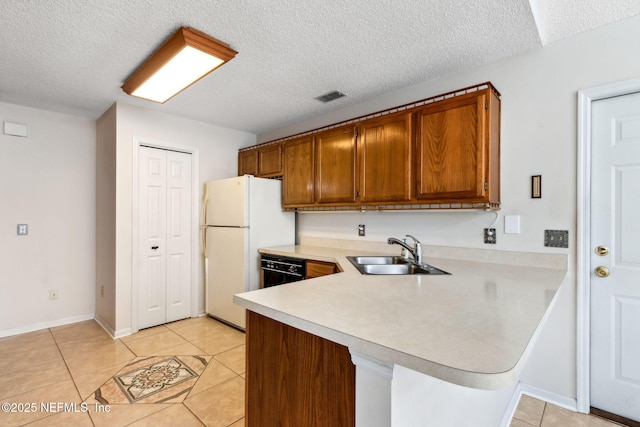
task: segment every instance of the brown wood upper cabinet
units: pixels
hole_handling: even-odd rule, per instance
[[[353,203],[355,199],[355,171],[356,163],[355,130],[354,126],[348,126],[329,130],[313,135],[304,136],[285,142],[283,157],[283,207],[295,207],[312,206],[320,204],[327,205],[339,205]]]
[[[296,207],[313,205],[315,201],[315,189],[314,184],[315,172],[315,142],[313,136],[304,136],[286,142],[283,147],[283,180],[282,197],[283,207]]]
[[[323,204],[349,204],[355,202],[356,194],[356,139],[354,126],[346,126],[318,133],[315,137],[316,151],[315,163],[316,167],[315,176],[316,202]]]
[[[378,203],[403,202],[411,200],[412,178],[412,112],[402,112],[364,121],[358,125],[358,141],[357,145],[358,163],[358,201],[362,203]]]
[[[482,202],[499,203],[499,127],[500,107],[499,98],[488,88],[480,91],[470,93],[434,103],[418,109],[415,113],[416,127],[416,199],[431,203],[468,202]]]
[[[282,144],[272,144],[258,148],[258,176],[263,177],[282,176]]]
[[[240,151],[238,157],[238,175],[250,174],[259,177],[275,177],[282,176],[282,144],[275,143],[244,151]]]
[[[258,149],[250,149],[252,150],[242,151],[238,153],[238,175],[241,176],[247,174],[257,176],[258,174]]]
[[[350,207],[408,205],[412,208],[433,208],[425,205],[434,205],[485,208],[500,208],[500,95],[490,83],[462,90],[463,94],[451,93],[451,97],[443,96],[427,104],[362,120],[356,123],[333,128],[284,142],[283,205],[288,208]]]

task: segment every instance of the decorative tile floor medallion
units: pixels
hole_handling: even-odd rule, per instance
[[[95,400],[103,404],[150,403],[178,403],[183,401],[210,361],[211,356],[158,356],[152,357],[137,358],[115,375],[94,393]]]

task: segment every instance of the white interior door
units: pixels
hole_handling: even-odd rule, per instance
[[[591,241],[593,245],[591,259],[591,367],[590,402],[593,407],[631,419],[640,421],[640,93],[636,93],[592,102],[591,203]]]
[[[191,180],[191,159],[189,154],[141,146],[139,150],[138,253],[138,328],[145,328],[188,317],[190,313],[192,241],[191,230],[192,189]]]

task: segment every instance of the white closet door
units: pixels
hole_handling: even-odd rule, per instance
[[[191,170],[191,159],[189,154],[146,147],[139,147],[138,225],[138,328],[145,328],[188,317],[190,312],[191,268],[191,211],[192,207]]]
[[[191,159],[189,154],[167,151],[167,233],[166,237],[167,253],[167,299],[166,303],[167,313],[166,321],[169,322],[189,317],[190,313],[191,286],[192,234],[191,220],[192,216]]]

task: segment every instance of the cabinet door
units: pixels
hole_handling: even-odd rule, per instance
[[[258,174],[258,149],[251,149],[253,150],[240,151],[238,155],[238,177],[246,174],[257,176]]]
[[[354,203],[356,195],[355,176],[356,156],[355,129],[352,125],[322,132],[316,135],[316,174],[315,178],[316,196],[316,201],[320,203],[335,204]]]
[[[485,122],[488,103],[487,91],[482,91],[464,95],[429,105],[416,112],[416,157],[416,199],[434,202],[461,201],[484,201],[486,180],[485,171],[487,154],[485,148],[487,139]]]
[[[313,204],[315,199],[314,184],[314,140],[312,136],[307,136],[288,141],[284,144],[283,153],[283,207],[292,207],[307,206]]]
[[[407,201],[411,200],[412,174],[412,141],[411,112],[404,112],[365,121],[359,125],[358,140],[357,146],[359,179],[358,186],[358,200],[362,203]]]
[[[267,177],[278,176],[282,174],[281,145],[279,144],[271,144],[258,149],[259,156],[258,157],[258,173],[260,177]]]
[[[337,268],[336,264],[328,262],[319,261],[311,260],[306,260],[306,274],[305,278],[307,279],[319,277],[336,273]]]

